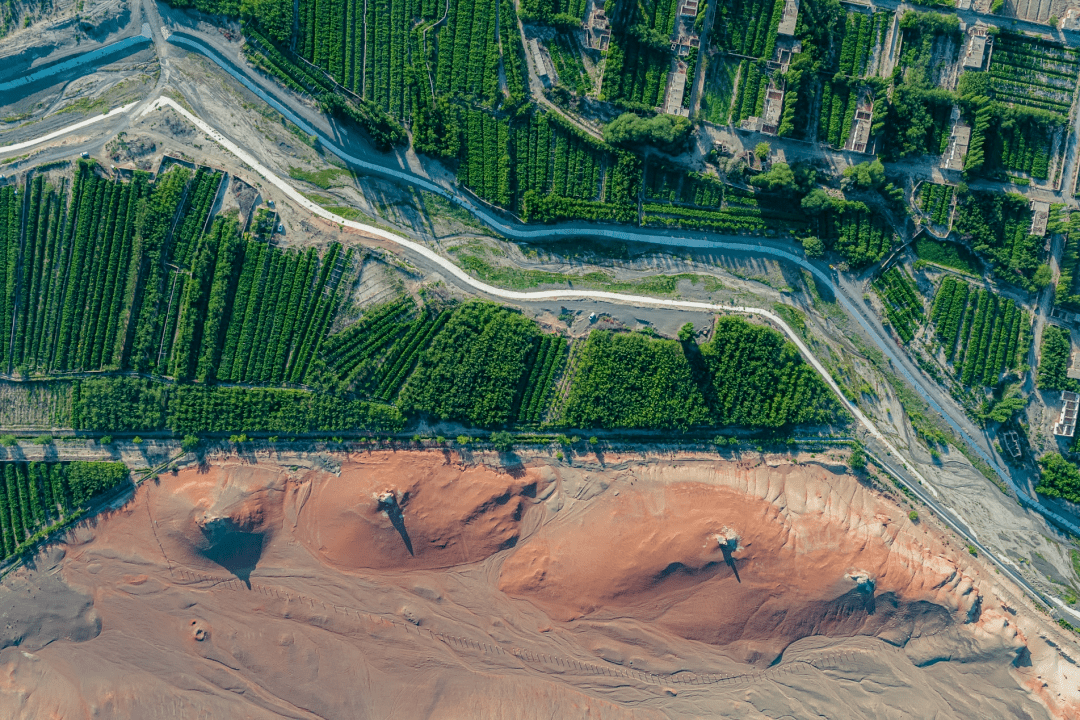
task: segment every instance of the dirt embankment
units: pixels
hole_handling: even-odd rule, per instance
[[[359,718],[374,717],[813,717],[822,716],[1076,717],[1075,677],[1060,636],[1040,624],[993,576],[934,529],[917,524],[850,476],[812,463],[608,457],[604,468],[464,466],[448,453],[390,452],[339,457],[339,472],[304,457],[244,463],[236,459],[191,467],[141,490],[128,506],[73,533],[67,545],[42,553],[35,569],[6,580],[0,594],[7,629],[0,645],[0,716],[33,718],[282,717]]]

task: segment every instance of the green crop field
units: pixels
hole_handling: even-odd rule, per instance
[[[156,177],[138,171],[128,181],[109,177],[93,161],[77,161],[72,171],[33,171],[25,184],[0,188],[0,279],[5,289],[0,321],[10,331],[0,344],[0,365],[19,380],[5,383],[0,398],[33,406],[34,412],[0,412],[6,426],[22,429],[64,427],[97,432],[254,433],[314,434],[400,431],[417,418],[428,417],[483,427],[683,427],[733,424],[774,428],[835,420],[836,410],[822,382],[777,332],[732,318],[721,320],[716,337],[704,346],[597,332],[579,344],[571,362],[566,338],[543,333],[531,318],[487,302],[421,302],[410,296],[358,309],[360,318],[343,326],[338,316],[359,280],[355,250],[334,243],[302,250],[278,245],[273,212],[259,208],[245,231],[235,210],[214,216],[212,211],[223,180],[219,170],[172,165]],[[630,197],[631,175],[619,178],[626,155],[605,155],[603,147],[540,115],[527,118],[529,136],[545,140],[521,145],[520,184],[530,186],[521,203],[527,212],[557,213],[567,199],[611,212],[623,211],[606,197]],[[666,223],[707,224],[721,218],[727,223],[798,222],[768,196],[657,166],[650,169],[646,206],[660,208]],[[633,347],[645,370],[683,387],[655,386],[664,396],[688,398],[680,412],[670,405],[644,413],[640,388],[607,386],[619,373],[610,365]],[[723,399],[736,375],[746,397],[759,397],[761,409]],[[602,412],[594,406],[604,392],[624,409]],[[734,371],[746,356],[761,360]]]
[[[1030,234],[1032,215],[1027,198],[1015,193],[978,192],[968,194],[958,203],[953,229],[962,235],[970,236],[973,249],[990,261],[996,276],[1003,280],[1031,290],[1035,290],[1034,275],[1043,258],[1042,239]]]
[[[931,316],[947,360],[952,363],[955,375],[963,384],[971,386],[991,386],[996,384],[1002,373],[1018,367],[1027,353],[1026,326],[1030,324],[1028,313],[1011,300],[972,286],[951,276],[945,276],[934,298]]]
[[[58,527],[80,516],[88,502],[95,497],[115,488],[129,478],[129,469],[122,462],[20,462],[2,461],[0,468],[0,560],[23,551]]]
[[[915,332],[924,319],[922,302],[911,277],[904,271],[893,266],[872,284],[883,303],[888,320],[904,343],[911,342]]]
[[[774,196],[736,187],[722,182],[714,177],[680,170],[653,163],[646,169],[643,210],[643,225],[650,226],[698,228],[726,232],[763,230],[769,227],[782,227],[798,231],[806,226],[807,218],[800,210]]]
[[[736,81],[741,65],[732,59],[718,57],[709,59],[706,71],[700,108],[703,119],[716,124],[726,124],[729,118]]]
[[[951,204],[954,194],[954,189],[950,186],[928,183],[924,183],[920,186],[918,198],[918,206],[934,224],[948,226],[951,210]]]
[[[611,19],[611,42],[605,63],[601,97],[606,100],[619,101],[643,108],[653,108],[663,101],[666,78],[671,64],[671,53],[667,42],[674,28],[678,0],[643,0],[639,2],[621,2],[615,5]]]
[[[933,240],[921,235],[914,243],[916,254],[920,260],[974,275],[980,274],[977,260],[964,245]]]
[[[650,338],[642,334],[599,331],[591,333],[581,353],[562,414],[562,422],[570,427],[661,428],[685,428],[704,425],[744,425],[760,427],[781,427],[798,424],[828,422],[835,414],[835,401],[818,375],[804,362],[794,346],[775,331],[731,317],[719,319],[713,339],[703,345]]]

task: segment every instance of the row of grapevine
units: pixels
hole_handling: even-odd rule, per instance
[[[545,44],[551,58],[560,85],[582,96],[592,90],[592,81],[583,64],[580,53],[571,36],[560,32],[549,42]]]
[[[284,250],[255,241],[248,241],[244,249],[240,273],[227,321],[219,334],[223,337],[219,366],[208,368],[208,375],[227,382],[258,383],[303,382],[312,358],[317,352],[338,304],[344,273],[333,271],[340,261],[346,268],[351,260],[352,249],[342,257],[341,245],[333,244],[321,260],[312,248],[306,252]]]
[[[904,343],[910,342],[918,326],[923,319],[923,308],[912,279],[907,273],[893,266],[875,281],[873,285],[883,302],[888,320]]]
[[[171,272],[166,303],[166,311],[162,339],[159,345],[156,373],[164,375],[175,375],[175,368],[169,364],[174,353],[189,354],[190,346],[174,345],[181,316],[186,310],[189,323],[192,316],[189,295],[194,292],[199,299],[203,298],[208,289],[209,276],[203,277],[207,271],[212,272],[212,265],[208,268],[216,252],[216,247],[207,249],[202,234],[223,176],[219,173],[205,168],[199,168],[194,179],[172,243],[170,265],[177,268]],[[191,373],[190,362],[185,362],[186,374]],[[189,272],[184,271],[190,262],[192,266]],[[192,330],[188,323],[184,329]]]
[[[410,297],[369,308],[359,321],[343,331],[327,338],[313,372],[315,376],[324,375],[324,379],[313,379],[313,384],[335,387],[342,391],[349,391],[358,385],[362,388],[368,385],[367,380],[385,357],[387,351],[414,320],[416,308]]]
[[[181,293],[176,299],[178,321],[174,330],[167,328],[169,343],[173,348],[173,352],[162,356],[170,358],[170,364],[159,372],[180,379],[198,378],[204,381],[210,377],[220,340],[220,334],[231,280],[241,248],[237,219],[231,218],[216,218],[210,230],[202,239],[192,259],[189,276],[178,273],[178,277],[185,280]]]
[[[629,11],[616,13],[612,19],[611,39],[605,62],[602,98],[636,108],[653,109],[662,102],[671,56],[667,41],[673,32],[678,0],[645,0],[629,6]],[[643,41],[644,36],[650,37],[650,42]]]
[[[559,22],[564,25],[568,20],[579,22],[583,19],[584,12],[586,4],[584,0],[524,0],[521,4],[521,14],[523,19],[540,22]]]
[[[404,418],[395,407],[383,404],[343,398],[324,393],[282,388],[247,388],[189,384],[169,385],[139,378],[119,377],[76,381],[72,415],[75,429],[92,431],[141,431],[169,430],[178,434],[256,432],[296,434],[348,432],[397,432],[404,426]]]
[[[567,340],[561,336],[547,335],[539,340],[538,348],[531,367],[520,402],[517,414],[517,423],[538,425],[543,420],[543,414],[553,390],[555,379],[560,371],[567,355]]]
[[[918,199],[919,206],[930,218],[933,223],[937,225],[947,226],[951,209],[951,204],[955,189],[951,186],[941,185],[930,183],[923,183],[920,187]]]
[[[1017,193],[985,192],[970,192],[958,202],[953,228],[962,235],[970,236],[973,249],[987,257],[993,265],[995,273],[1007,281],[1018,284],[1030,291],[1038,289],[1033,277],[1041,262],[1044,253],[1042,239],[1030,234],[1032,212],[1027,198]]]
[[[888,227],[862,203],[849,202],[833,211],[825,225],[825,234],[833,249],[843,255],[848,262],[854,266],[859,266],[880,261],[891,246],[894,235]]]
[[[764,101],[769,83],[769,77],[764,70],[764,65],[757,63],[750,63],[744,60],[740,73],[731,113],[731,119],[736,125],[751,116],[759,116],[763,110]]]
[[[740,318],[725,317],[718,320],[713,339],[700,347],[692,341],[657,340],[640,333],[591,332],[585,343],[559,422],[570,427],[650,428],[681,429],[711,425],[739,425],[776,428],[796,424],[827,421],[835,402],[819,376],[803,361],[796,348],[773,329],[751,324]]]
[[[511,105],[516,105],[524,101],[527,96],[527,67],[521,38],[517,24],[517,16],[513,0],[500,0],[500,15],[499,22],[501,51],[503,55],[503,68],[507,86],[508,100]]]
[[[155,182],[146,205],[142,231],[134,243],[132,263],[139,271],[141,290],[133,299],[129,325],[131,338],[129,363],[132,369],[141,372],[152,372],[157,366],[167,313],[168,264],[170,241],[178,222],[180,212],[184,204],[190,173],[187,169],[179,166],[166,173]]]
[[[725,199],[725,191],[735,194],[739,189],[724,183],[717,178],[692,172],[688,174],[683,170],[658,164],[654,162],[646,167],[644,181],[644,192],[646,198],[657,201],[689,204],[702,207],[720,207]]]
[[[684,171],[652,163],[645,172],[645,201],[642,205],[644,225],[649,226],[709,229],[722,232],[760,231],[769,228],[783,228],[793,231],[807,227],[808,219],[798,206],[793,205],[784,198],[727,185],[713,177]]]
[[[714,21],[713,28],[716,35],[716,44],[720,49],[737,54],[767,60],[771,59],[775,45],[776,31],[783,13],[784,0],[735,0],[722,3],[717,7],[718,16]]]
[[[510,99],[517,104],[527,95],[524,54],[516,24],[514,4],[505,0],[377,0],[299,0],[295,48],[300,57],[326,72],[339,85],[356,94],[396,121],[413,122],[437,100],[459,97],[477,100],[492,108],[501,97],[499,82],[501,66]],[[280,49],[271,50],[286,61],[269,57],[270,63],[280,68],[292,63]],[[297,81],[311,92],[304,77]],[[318,73],[303,69],[303,74],[314,76]]]
[[[1077,291],[1076,284],[1080,269],[1080,213],[1073,212],[1069,214],[1068,220],[1065,228],[1065,244],[1060,264],[1060,273],[1054,296],[1055,304],[1062,305],[1073,309],[1080,308],[1080,295]]]
[[[935,296],[931,317],[936,329],[938,337],[944,345],[947,360],[951,362],[956,350],[956,339],[967,303],[970,286],[966,283],[958,281],[951,276],[945,276]]]
[[[71,462],[67,463],[19,462],[2,462],[0,470],[0,543],[4,559],[23,550],[46,535],[49,530],[68,518],[91,498],[114,488],[129,477],[129,471],[122,462]]]
[[[17,220],[20,214],[14,189],[1,195],[8,199],[6,233],[0,228],[0,260],[5,266],[0,278],[6,288],[2,322],[11,330],[10,343],[2,343],[5,365],[23,373],[109,368],[124,366],[129,338],[124,330],[133,304],[146,286],[143,259],[151,239],[152,206],[145,175],[139,174],[128,184],[97,177],[91,163],[78,163],[69,204],[64,181],[58,189],[39,175],[30,182],[23,222]],[[186,179],[185,170],[166,174],[182,189]],[[24,230],[20,247],[20,223]]]
[[[421,352],[425,350],[450,317],[451,311],[446,309],[435,318],[426,312],[413,323],[413,327],[390,349],[389,356],[381,368],[381,377],[375,396],[385,402],[393,400],[397,395],[409,374],[413,370]]]
[[[462,147],[463,153],[458,171],[458,178],[465,185],[471,188],[482,198],[494,204],[506,207],[510,205],[511,192],[509,130],[508,120],[499,120],[484,112],[466,109]]]
[[[434,70],[437,96],[459,95],[477,98],[485,98],[490,104],[494,104],[498,87],[499,50],[495,31],[497,8],[496,0],[451,0],[447,22],[439,31],[437,37],[437,58]]]
[[[994,385],[1001,373],[1018,365],[1018,354],[1026,353],[1027,348],[1018,347],[1025,318],[1023,311],[1010,299],[1003,298],[986,290],[975,290],[966,283],[947,276],[942,282],[934,302],[932,318],[948,359],[953,362],[957,377],[966,385]]]
[[[882,42],[891,14],[886,11],[878,11],[871,15],[855,12],[849,12],[844,23],[842,40],[839,44],[838,65],[839,72],[852,77],[874,76],[876,69],[875,52]]]
[[[838,148],[843,147],[849,138],[851,130],[858,99],[858,90],[850,88],[845,82],[824,82],[819,120],[819,138]]]
[[[1053,127],[1032,121],[1025,121],[1000,130],[1001,148],[1001,166],[1007,170],[1012,170],[1028,174],[1037,179],[1046,179],[1049,171],[1049,167]]]

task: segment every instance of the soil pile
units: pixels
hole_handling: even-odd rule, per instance
[[[464,465],[446,453],[386,452],[328,458],[224,459],[181,471],[140,489],[128,506],[73,531],[65,544],[41,553],[34,568],[8,576],[0,590],[6,635],[0,655],[0,714],[4,717],[492,718],[835,717],[1076,717],[1076,672],[1063,656],[1072,641],[1035,617],[996,578],[931,527],[910,523],[897,507],[836,469],[807,463],[607,457],[605,467],[569,467],[536,460],[512,467]]]

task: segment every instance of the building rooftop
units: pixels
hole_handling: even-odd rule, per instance
[[[1055,435],[1066,437],[1074,437],[1077,415],[1080,408],[1080,395],[1069,391],[1062,392],[1062,399],[1063,403],[1060,416],[1058,421],[1055,425],[1053,431]]]
[[[1045,236],[1047,226],[1050,207],[1049,203],[1045,202],[1034,201],[1032,204],[1033,216],[1030,234],[1040,237]]]
[[[782,17],[777,30],[778,35],[794,36],[796,28],[799,9],[799,4],[798,0],[785,0]]]
[[[682,109],[683,100],[686,89],[686,82],[687,78],[685,70],[685,66],[683,66],[680,71],[673,74],[669,85],[665,110],[666,114],[678,115],[682,115]]]
[[[535,66],[538,77],[547,85],[550,80],[541,50],[537,39],[534,38],[529,40],[530,50],[533,56]]]
[[[942,167],[946,169],[959,171],[963,169],[963,161],[968,149],[970,143],[971,129],[969,126],[958,124],[953,127],[948,147],[942,159]]]
[[[964,68],[973,69],[981,69],[983,64],[986,46],[986,37],[979,35],[972,35],[968,44],[962,64]]]

